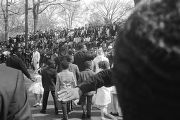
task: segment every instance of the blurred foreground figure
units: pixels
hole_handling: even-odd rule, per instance
[[[146,3],[140,3],[138,7],[130,17],[126,23],[124,29],[120,32],[115,44],[114,68],[112,72],[113,76],[113,82],[117,89],[118,94],[118,98],[122,112],[123,116],[123,120],[180,120],[179,110],[180,111],[180,69],[180,21],[180,0],[152,0],[148,7]],[[85,93],[102,86],[107,86],[111,84],[101,77],[102,79],[96,77],[92,77],[88,82],[85,82],[79,86],[79,88],[65,90],[59,92],[59,98],[65,100],[74,99]],[[91,88],[93,84],[95,87]]]
[[[26,89],[25,88],[23,75],[21,71],[8,67],[4,65],[0,65],[0,120],[32,120],[32,118],[29,105],[28,106],[28,101]]]
[[[7,50],[5,54],[4,54],[6,57],[6,65],[9,67],[20,70],[20,72],[21,70],[23,74],[24,72],[24,74],[28,79],[32,80],[31,76],[28,71],[23,61],[21,60],[23,59],[21,59],[15,54],[11,52],[11,53],[8,51]]]

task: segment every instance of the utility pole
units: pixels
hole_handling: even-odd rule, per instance
[[[27,50],[28,46],[28,0],[25,0],[25,47]]]

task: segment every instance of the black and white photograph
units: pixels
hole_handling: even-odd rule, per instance
[[[180,0],[0,0],[0,120],[180,120]]]

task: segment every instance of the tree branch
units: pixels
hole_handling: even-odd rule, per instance
[[[21,11],[15,12],[11,10],[7,10],[13,14],[20,15],[21,15],[20,12]]]
[[[63,3],[54,3],[46,5],[43,9],[38,12],[38,14],[40,14],[50,6],[59,5],[65,9],[63,5]]]

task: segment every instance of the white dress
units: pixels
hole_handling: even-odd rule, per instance
[[[96,105],[101,106],[107,106],[110,102],[111,104],[111,88],[107,87],[103,87],[105,86],[102,87],[97,90],[97,92],[95,102]]]
[[[32,60],[34,68],[36,71],[39,67],[40,55],[41,54],[37,51],[33,52]]]
[[[109,64],[109,59],[103,55],[98,55],[98,56],[94,58],[93,63],[95,67],[95,71],[94,69],[95,73],[101,72],[100,71],[102,70],[98,67],[98,63],[101,61],[107,61]]]
[[[32,83],[33,84],[29,87],[29,91],[33,93],[34,94],[43,94],[44,90],[42,84],[42,80],[40,79],[42,79],[41,75],[38,74],[34,76],[36,82]]]

